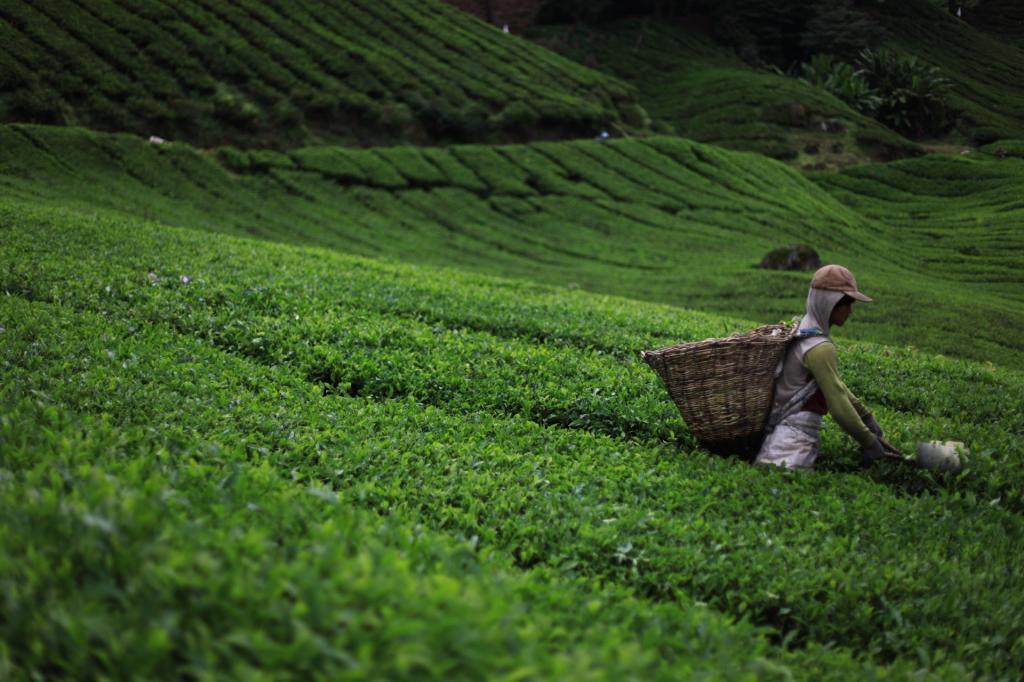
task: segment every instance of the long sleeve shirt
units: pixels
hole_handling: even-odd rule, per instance
[[[873,446],[877,438],[864,423],[864,419],[871,414],[839,378],[837,353],[833,343],[821,343],[805,353],[803,360],[804,367],[812,374],[825,399],[828,410],[841,428],[858,442],[864,448]]]

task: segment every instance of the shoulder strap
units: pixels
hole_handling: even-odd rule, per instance
[[[789,416],[799,411],[802,406],[817,392],[818,388],[816,381],[812,379],[792,396],[789,401],[775,409],[771,412],[765,432],[770,433],[783,420]]]
[[[817,392],[818,388],[816,381],[812,378],[803,386],[784,404],[774,408],[770,414],[765,432],[770,433],[782,420],[795,413]],[[833,342],[819,327],[799,328],[790,339],[790,346],[814,339],[808,347],[803,349],[804,353],[822,343]],[[776,368],[775,375],[776,382],[781,376],[788,353],[785,353]]]

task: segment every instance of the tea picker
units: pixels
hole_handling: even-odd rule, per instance
[[[885,440],[879,423],[839,378],[837,354],[829,334],[831,326],[842,326],[849,319],[854,301],[871,302],[858,288],[852,272],[839,265],[826,265],[815,273],[808,292],[805,314],[798,325],[769,325],[738,336],[679,345],[642,353],[643,359],[660,375],[694,436],[711,451],[753,455],[756,463],[808,469],[813,468],[820,448],[820,430],[823,416],[830,413],[839,426],[860,444],[862,461],[868,463],[886,458],[909,461]],[[932,442],[919,445],[917,462],[921,467],[958,470],[962,444]]]

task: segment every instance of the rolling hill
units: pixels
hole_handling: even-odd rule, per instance
[[[684,23],[647,19],[615,22],[601,27],[539,27],[528,35],[539,43],[594,68],[616,76],[636,86],[641,103],[653,119],[680,136],[733,149],[751,151],[803,165],[822,163],[840,167],[876,159],[898,158],[923,153],[920,147],[858,112],[823,89],[785,75],[750,66],[728,48],[716,43],[705,28]]]
[[[960,111],[960,131],[976,143],[983,144],[1002,138],[1024,138],[1024,93],[1021,89],[1021,65],[1024,60],[1024,48],[978,29],[923,0],[909,0],[905,2],[889,3],[879,10],[879,20],[891,33],[894,46],[939,67],[944,75],[954,83],[948,99]],[[995,2],[984,16],[1000,17],[1000,24],[1012,30],[1015,10]]]
[[[182,144],[155,145],[131,136],[97,134],[78,129],[30,126],[0,127],[0,182],[9,195],[86,207],[101,206],[169,224],[293,243],[326,246],[361,255],[461,268],[724,313],[763,323],[789,318],[802,310],[808,275],[757,269],[763,254],[793,241],[811,244],[828,260],[849,265],[880,304],[859,308],[851,335],[1021,368],[1021,336],[1005,331],[1024,329],[1024,301],[1021,297],[1022,160],[981,154],[959,158],[935,156],[895,165],[871,166],[810,180],[779,162],[670,137],[604,142],[541,143],[523,146],[459,146],[443,149],[404,147],[370,150],[318,147],[284,153],[222,149],[212,155]]]
[[[643,128],[645,120],[630,86],[571,62],[518,37],[505,34],[437,0],[372,2],[188,2],[139,4],[115,0],[35,3],[17,0],[0,5],[0,120],[75,125],[188,141],[205,147],[221,144],[283,148],[324,140],[345,144],[503,140],[589,135],[616,124]]]
[[[529,33],[537,42],[589,66],[621,78],[637,87],[641,103],[655,121],[667,124],[679,135],[730,148],[753,151],[807,166],[845,167],[869,160],[883,161],[920,154],[921,148],[857,112],[822,89],[772,71],[752,67],[709,36],[715,31],[704,22],[690,16],[673,22],[660,19],[619,20],[597,27],[540,27]],[[977,27],[947,13],[944,3],[910,0],[898,2],[866,3],[862,6],[889,35],[885,45],[937,67],[953,86],[947,98],[958,120],[945,139],[982,145],[1000,138],[1024,138],[1024,94],[1019,87],[1024,56],[1018,36],[1024,34],[1018,3],[984,2],[966,15]]]
[[[494,676],[516,670],[561,676],[577,665],[599,680],[629,674],[670,678],[695,674],[817,679],[912,678],[1007,677],[1021,665],[1014,641],[1024,635],[1016,550],[1022,540],[1021,413],[1006,406],[1024,404],[1024,379],[1019,372],[843,341],[848,377],[901,447],[938,434],[967,441],[977,455],[963,474],[952,478],[888,463],[863,473],[833,426],[826,431],[824,468],[818,476],[757,468],[697,451],[658,382],[635,352],[653,344],[717,334],[729,321],[672,308],[442,270],[426,269],[155,224],[112,211],[6,199],[0,207],[2,314],[2,573],[8,617],[1,625],[6,669],[90,676],[111,668],[149,674],[336,674],[350,668],[405,677]]]

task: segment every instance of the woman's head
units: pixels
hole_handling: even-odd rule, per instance
[[[801,328],[818,328],[823,334],[827,335],[831,326],[843,326],[851,314],[853,301],[869,302],[873,300],[859,291],[855,277],[846,267],[832,264],[818,269],[814,274],[808,294],[805,318],[801,321]]]

